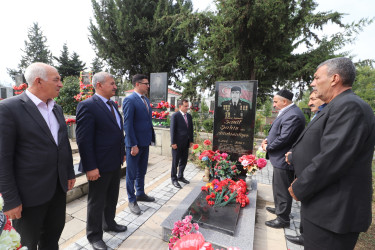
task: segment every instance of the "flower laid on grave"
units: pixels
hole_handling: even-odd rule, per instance
[[[71,125],[76,123],[76,120],[72,118],[68,118],[65,120],[67,125],[70,126],[71,126]]]
[[[263,158],[258,158],[254,155],[250,154],[251,155],[244,155],[239,158],[239,161],[245,170],[247,170],[247,175],[254,175],[257,171],[262,169],[263,168],[267,165],[267,161]]]
[[[183,220],[179,220],[174,223],[174,226],[172,230],[172,234],[170,238],[168,243],[169,249],[174,249],[174,246],[179,239],[184,236],[195,233],[199,235],[199,225],[196,223],[191,223],[192,217],[191,215],[187,215]]]
[[[240,179],[239,181],[234,181],[230,179],[226,179],[221,181],[214,179],[211,183],[207,183],[206,186],[201,187],[201,191],[207,192],[206,200],[209,205],[216,207],[220,207],[225,206],[230,203],[234,203],[234,202],[238,203],[243,207],[249,204],[249,200],[246,194],[247,188],[246,182]]]
[[[80,93],[74,96],[74,99],[79,102],[80,102],[89,98],[92,97],[92,96],[94,92],[92,82],[92,72],[89,72],[88,77],[88,82],[90,83],[85,84],[83,81],[83,70],[82,72],[81,70],[79,79],[80,83]]]
[[[176,243],[173,248],[173,250],[193,250],[191,249],[198,250],[214,250],[211,243],[205,241],[204,236],[201,234],[194,233],[192,234],[186,235],[182,237]],[[227,250],[240,250],[239,248],[235,247],[228,247]]]
[[[22,94],[24,90],[26,90],[28,86],[26,83],[23,83],[18,86],[13,86],[13,88],[15,91],[14,93],[17,95]]]
[[[164,101],[162,101],[156,105],[158,106],[154,108],[161,109],[166,109],[170,107],[169,103]]]
[[[215,155],[213,157],[213,161],[216,162],[216,163],[211,171],[211,175],[215,178],[225,179],[227,178],[232,179],[240,173],[240,169],[239,171],[236,166],[236,162],[234,162],[230,161],[230,156],[226,153],[222,153],[221,154],[219,150],[215,151]]]
[[[22,246],[20,242],[20,236],[12,226],[8,216],[5,216],[2,211],[3,209],[4,201],[0,193],[0,249],[15,249],[19,250],[20,249],[25,250],[28,248]]]
[[[153,111],[152,114],[152,118],[157,119],[167,119],[167,118],[169,114],[169,112],[161,111],[160,113],[156,111]]]

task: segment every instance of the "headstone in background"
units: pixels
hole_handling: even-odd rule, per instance
[[[228,153],[232,161],[238,161],[239,157],[245,154],[250,154],[253,152],[254,130],[256,106],[257,86],[257,81],[251,80],[253,81],[239,81],[217,82],[216,81],[215,100],[216,105],[214,115],[213,151],[217,150]]]
[[[168,95],[168,90],[167,75],[166,71],[161,73],[151,73],[150,78],[150,100],[152,104],[156,105],[162,101],[167,101]]]
[[[7,89],[5,87],[3,88],[4,87],[0,88],[0,98],[3,99],[7,98]]]
[[[211,111],[215,109],[215,101],[211,101],[210,104],[210,109]]]
[[[83,71],[82,74],[82,83],[86,85],[91,84],[92,84],[91,80],[92,82],[91,76],[92,78],[91,73],[92,72],[87,72]]]
[[[21,85],[21,84],[25,82],[24,79],[24,78],[23,74],[19,75],[16,75],[15,78],[15,83],[17,87]]]

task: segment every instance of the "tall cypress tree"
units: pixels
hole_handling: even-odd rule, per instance
[[[192,47],[194,40],[194,34],[189,37],[179,37],[178,32],[182,27],[180,26],[184,18],[192,13],[192,4],[190,0],[180,0],[176,1],[160,0],[116,0],[98,1],[92,0],[96,25],[92,20],[89,28],[91,33],[90,42],[96,47],[99,57],[104,59],[115,71],[123,75],[127,73],[130,76],[137,73],[168,72],[170,77],[177,78],[181,77],[177,64],[182,58],[186,56],[189,48]]]
[[[66,43],[64,43],[63,48],[59,57],[54,57],[54,58],[58,63],[57,69],[62,78],[69,76],[79,76],[81,70],[82,72],[85,68],[85,63],[84,63],[79,59],[79,55],[75,52],[72,53],[72,56],[69,56],[69,51],[68,47]]]
[[[48,48],[47,44],[47,38],[44,36],[42,31],[37,22],[33,24],[28,30],[28,40],[24,40],[25,48],[21,51],[25,54],[22,55],[20,63],[18,65],[18,69],[13,69],[7,68],[8,73],[14,81],[14,76],[23,73],[27,66],[28,66],[32,63],[37,62],[42,62],[48,64],[52,64],[52,55]]]

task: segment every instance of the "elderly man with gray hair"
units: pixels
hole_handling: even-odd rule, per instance
[[[34,63],[26,68],[25,75],[29,87],[26,91],[17,96],[0,101],[0,191],[4,199],[4,212],[12,221],[14,227],[21,235],[21,244],[29,249],[59,249],[58,242],[65,224],[66,198],[66,192],[74,187],[75,181],[71,148],[68,137],[66,124],[61,107],[54,102],[53,98],[57,97],[62,86],[60,75],[54,67],[43,63]]]
[[[115,95],[117,87],[113,76],[105,72],[98,72],[93,77],[93,83],[96,93],[90,98],[80,103],[77,108],[77,125],[76,134],[81,160],[79,167],[80,171],[85,172],[89,185],[86,232],[88,241],[94,249],[108,249],[103,240],[103,231],[123,232],[127,230],[127,227],[116,223],[114,219],[115,215],[119,192],[121,166],[125,159],[124,134],[122,128],[123,124],[123,120],[118,110],[117,106],[110,98]]]

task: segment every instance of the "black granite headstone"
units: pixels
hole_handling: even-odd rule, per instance
[[[7,89],[5,88],[0,88],[1,92],[0,93],[0,98],[4,99],[7,98]]]
[[[238,81],[216,82],[216,86],[215,101],[216,105],[214,115],[213,151],[217,150],[228,153],[232,161],[238,161],[239,156],[246,154],[251,154],[253,150],[254,129],[256,105],[257,87],[257,81]]]
[[[238,219],[240,208],[240,203],[230,203],[225,206],[221,207],[215,207],[208,205],[206,200],[207,192],[201,191],[199,195],[190,206],[187,211],[184,215],[183,218],[187,215],[192,215],[192,222],[198,223],[202,228],[210,229],[227,234],[232,236],[234,235]]]
[[[168,92],[167,73],[165,72],[161,73],[151,73],[150,78],[150,100],[152,104],[156,105],[162,101],[167,101],[168,96]]]

